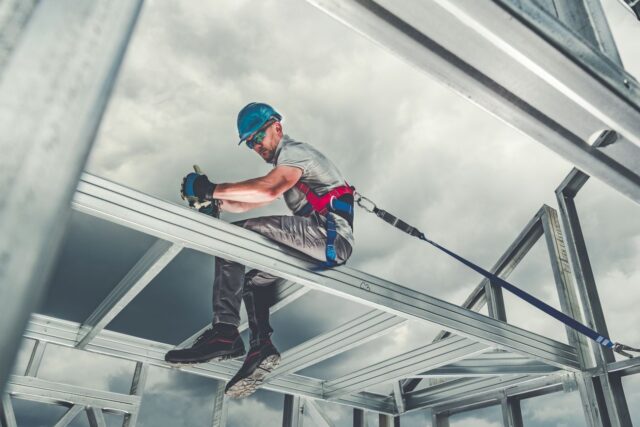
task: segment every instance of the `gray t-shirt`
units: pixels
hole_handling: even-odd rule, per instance
[[[276,150],[273,160],[274,167],[283,165],[295,167],[302,169],[302,174],[300,181],[307,185],[318,195],[322,195],[334,188],[345,185],[346,180],[334,164],[318,150],[309,144],[293,140],[288,135],[284,135]],[[292,212],[296,212],[306,204],[305,195],[294,186],[283,194],[288,207]],[[344,218],[334,214],[336,225],[336,231],[353,246],[354,240],[352,229]]]

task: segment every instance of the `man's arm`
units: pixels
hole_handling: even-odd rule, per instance
[[[254,203],[248,202],[242,202],[227,200],[220,200],[220,210],[226,212],[236,213],[240,213],[244,212],[264,206],[270,204],[271,202]]]
[[[245,202],[254,204],[258,203],[262,206],[271,202],[277,198],[296,184],[302,175],[302,169],[290,166],[279,166],[271,170],[266,176],[235,183],[225,183],[217,184],[212,197],[223,201],[241,202]]]

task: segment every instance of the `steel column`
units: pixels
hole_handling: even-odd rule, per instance
[[[292,395],[286,394],[284,399],[283,418],[283,427],[303,427],[303,413],[304,407],[300,397]]]
[[[69,408],[67,412],[57,421],[54,427],[66,427],[75,419],[77,415],[85,409],[82,405],[74,405]]]
[[[317,404],[314,400],[310,399],[304,399],[304,406],[305,412],[310,416],[313,421],[315,427],[334,427],[334,425],[321,408]]]
[[[14,38],[20,39],[2,66],[0,84],[0,215],[0,308],[0,324],[4,326],[0,338],[0,393],[9,375],[25,325],[31,312],[37,307],[44,292],[46,280],[62,239],[69,212],[69,203],[93,141],[124,53],[141,7],[141,0],[116,2],[105,0],[80,3],[69,1],[41,1]],[[42,190],[43,183],[47,183],[46,197],[39,197],[39,209],[25,209]]]
[[[90,427],[107,427],[102,411],[100,408],[91,407],[87,407],[86,410],[87,415]]]
[[[10,395],[7,393],[2,393],[0,401],[0,424],[4,427],[17,427],[17,423]]]
[[[434,412],[432,414],[432,427],[448,427],[450,426],[449,419],[449,414],[446,412],[442,412],[438,413]]]
[[[133,395],[142,398],[146,384],[148,373],[148,365],[138,361],[135,368],[129,395]],[[140,412],[138,406],[137,410],[125,414],[123,422],[123,427],[136,427],[138,417]]]
[[[366,424],[365,414],[363,410],[359,409],[354,409],[353,412],[353,427],[367,427]]]
[[[500,401],[503,423],[503,427],[524,427],[521,410],[520,404],[520,400],[516,398],[509,398],[505,395]]]
[[[225,390],[226,382],[219,380],[217,386],[216,392],[214,400],[213,410],[212,427],[225,427],[226,425],[228,409],[227,400],[225,396]]]
[[[181,245],[161,240],[157,240],[123,278],[85,321],[82,326],[77,341],[77,348],[82,349],[126,307],[182,250]]]
[[[565,232],[568,250],[576,280],[577,289],[586,317],[586,324],[603,334],[609,335],[589,258],[574,199],[589,177],[578,169],[573,169],[556,191],[562,224]],[[589,423],[593,426],[610,426],[619,427],[631,425],[631,419],[620,377],[614,374],[607,374],[607,365],[615,361],[615,357],[610,349],[591,343],[591,355],[601,373],[595,378],[584,378],[578,382],[583,402],[587,408],[585,412]],[[604,133],[596,143],[606,145],[611,135]],[[597,405],[595,408],[586,405]]]

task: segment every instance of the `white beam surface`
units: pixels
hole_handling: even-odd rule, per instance
[[[437,323],[447,330],[497,348],[524,355],[567,369],[576,370],[578,366],[575,350],[570,346],[457,306],[416,291],[344,266],[320,271],[305,258],[276,244],[265,237],[225,222],[149,196],[97,177],[85,173],[74,198],[73,205],[76,210],[102,218],[211,255],[224,257],[318,290],[340,296],[407,319]]]
[[[75,418],[78,414],[84,410],[84,407],[81,405],[73,405],[56,423],[53,427],[67,427]]]
[[[11,399],[10,395],[7,393],[2,393],[0,404],[0,424],[4,427],[17,427],[17,423]]]
[[[359,370],[343,377],[325,382],[325,397],[329,399],[387,382],[404,378],[423,371],[437,368],[456,361],[482,353],[491,349],[489,345],[477,342],[461,337],[454,337],[432,343],[401,355],[389,358],[383,361]]]
[[[97,0],[85,2],[70,0],[42,0],[28,16],[28,22],[18,25],[8,58],[0,58],[0,205],[0,324],[3,328],[0,336],[0,392],[9,376],[23,331],[30,314],[38,305],[44,292],[47,277],[54,261],[67,223],[70,201],[96,133],[120,64],[141,8],[141,0]],[[37,196],[39,209],[27,209]],[[46,197],[38,197],[42,193],[46,185]],[[20,13],[19,7],[7,12]],[[3,37],[7,28],[1,28]]]

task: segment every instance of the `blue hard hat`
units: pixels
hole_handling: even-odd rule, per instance
[[[240,143],[263,126],[270,119],[274,118],[278,121],[282,120],[282,116],[269,105],[265,103],[260,103],[252,102],[245,106],[239,113],[237,119],[237,126],[240,139]]]

